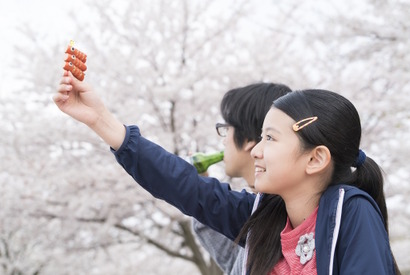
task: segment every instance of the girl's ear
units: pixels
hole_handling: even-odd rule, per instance
[[[318,173],[322,173],[327,171],[330,166],[331,160],[331,155],[329,149],[325,146],[321,145],[316,147],[310,152],[310,159],[306,167],[306,173],[310,175]]]

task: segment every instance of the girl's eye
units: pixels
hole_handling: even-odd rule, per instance
[[[271,141],[275,139],[271,136],[269,135],[268,135],[266,135],[266,140]]]
[[[262,135],[256,140],[259,142],[263,140],[269,141],[273,141],[275,140],[271,135],[267,134],[263,135]]]

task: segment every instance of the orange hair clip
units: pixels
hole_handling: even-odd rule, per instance
[[[66,62],[64,67],[63,68],[68,71],[72,71],[71,72],[75,78],[76,76],[76,78],[81,81],[83,80],[85,75],[82,70],[81,70],[75,66],[74,65],[72,62]]]
[[[83,62],[74,55],[66,54],[66,58],[63,60],[67,62],[72,62],[72,64],[78,68],[83,71],[86,71],[87,67]]]
[[[294,124],[293,125],[293,130],[296,132],[300,130],[310,124],[317,120],[318,118],[317,116],[313,116],[313,117],[306,118],[299,121]]]

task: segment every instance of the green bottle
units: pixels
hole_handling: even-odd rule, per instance
[[[200,174],[206,172],[209,167],[210,166],[223,160],[224,156],[224,151],[219,151],[221,152],[218,152],[206,154],[198,152],[199,153],[195,153],[189,157],[189,162],[193,165],[194,165],[197,170],[198,174]]]

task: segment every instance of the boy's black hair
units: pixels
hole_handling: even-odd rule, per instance
[[[274,83],[255,83],[250,85],[230,90],[224,96],[220,105],[221,114],[226,123],[234,127],[234,141],[237,148],[241,148],[246,141],[257,141],[260,139],[263,122],[266,114],[272,106],[273,101],[286,94],[292,91],[286,85]]]

